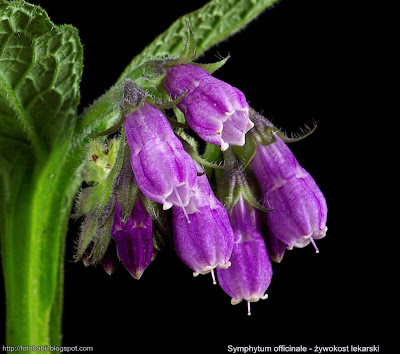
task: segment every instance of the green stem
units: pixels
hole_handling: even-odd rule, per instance
[[[2,207],[6,222],[2,228],[2,258],[5,284],[7,323],[6,329],[7,345],[13,346],[21,344],[26,345],[61,345],[61,335],[63,275],[65,240],[70,213],[73,201],[79,185],[79,179],[76,173],[76,165],[68,153],[68,144],[64,144],[64,148],[56,149],[44,164],[32,159],[18,164],[19,168],[17,175],[22,177],[17,181],[19,187],[14,197],[10,202],[9,207]]]

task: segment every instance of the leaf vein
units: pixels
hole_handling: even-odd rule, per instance
[[[44,152],[44,148],[42,144],[36,135],[34,130],[33,125],[27,113],[24,108],[19,101],[15,93],[11,88],[3,77],[0,72],[0,89],[4,92],[10,103],[12,108],[16,114],[19,122],[21,123],[23,128],[28,136],[28,138],[31,142],[38,157],[42,157]]]

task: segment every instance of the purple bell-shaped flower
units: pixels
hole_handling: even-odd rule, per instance
[[[194,271],[194,275],[211,273],[215,281],[213,270],[215,268],[227,268],[231,264],[229,260],[232,252],[233,244],[233,233],[226,210],[222,204],[215,196],[210,186],[206,175],[202,175],[197,177],[197,186],[186,209],[173,206],[173,222],[175,251],[183,262],[187,265]]]
[[[209,74],[206,70],[198,66],[191,64],[185,64],[169,67],[164,82],[164,86],[172,98],[179,97],[185,90],[189,91],[177,105],[180,110],[184,113],[187,123],[202,139],[212,144],[221,146],[221,150],[224,151],[231,145],[243,146],[245,143],[245,135],[254,125],[250,120],[250,111],[244,94],[239,90]]]
[[[218,280],[221,287],[231,298],[231,303],[234,305],[239,303],[243,300],[247,301],[248,307],[248,313],[250,316],[250,302],[256,302],[260,299],[266,299],[267,295],[265,293],[269,286],[272,278],[272,268],[264,240],[261,234],[260,217],[260,211],[246,203],[240,194],[239,201],[235,204],[229,213],[229,217],[233,230],[235,243],[230,260],[232,265],[226,269],[217,269]]]
[[[127,116],[125,122],[125,130],[126,136],[131,152],[131,165],[137,183],[140,189],[146,197],[158,203],[163,204],[164,210],[169,209],[173,205],[184,207],[188,204],[194,187],[196,183],[197,172],[193,160],[183,148],[181,141],[176,137],[168,120],[161,110],[146,102],[142,107]]]
[[[253,170],[262,188],[264,199],[273,210],[267,213],[268,225],[274,237],[287,244],[288,249],[295,247],[304,247],[311,242],[318,253],[314,240],[323,238],[326,234],[327,206],[324,196],[310,174],[301,167],[290,150],[280,137],[276,134],[276,141],[266,146],[258,145],[256,153],[252,161]]]

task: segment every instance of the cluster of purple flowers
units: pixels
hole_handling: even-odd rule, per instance
[[[254,174],[262,192],[260,199],[269,211],[261,210],[249,204],[240,190],[232,205],[223,207],[224,200],[218,200],[201,165],[192,159],[177,136],[164,112],[154,104],[146,100],[139,108],[125,117],[124,130],[130,151],[130,161],[133,173],[142,198],[147,198],[162,205],[163,211],[172,208],[173,247],[180,259],[193,270],[193,276],[210,273],[216,284],[214,269],[220,286],[231,298],[232,305],[247,300],[250,315],[250,303],[267,297],[266,293],[272,278],[271,259],[280,262],[286,249],[305,246],[311,242],[317,250],[314,240],[324,237],[326,232],[327,207],[324,197],[314,180],[299,164],[279,134],[271,133],[269,144],[257,143],[254,158],[241,174]],[[173,100],[185,93],[177,106],[184,115],[187,125],[205,142],[219,146],[222,152],[232,146],[245,146],[247,134],[253,127],[250,108],[243,93],[230,85],[217,79],[200,66],[191,63],[167,67],[162,86]],[[121,262],[135,279],[139,279],[151,261],[155,252],[153,244],[154,231],[152,218],[141,202],[141,198],[137,197],[129,217],[124,221],[118,200],[116,202],[111,235],[115,242]],[[268,231],[262,233],[262,218],[267,222]]]

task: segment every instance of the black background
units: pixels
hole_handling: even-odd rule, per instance
[[[173,353],[227,353],[228,345],[241,346],[307,345],[380,345],[380,352],[390,352],[388,329],[394,325],[393,291],[399,274],[393,270],[394,258],[395,221],[392,217],[395,167],[394,146],[399,131],[394,125],[399,114],[391,109],[398,58],[394,50],[398,43],[392,9],[383,1],[358,1],[282,0],[234,37],[212,49],[198,61],[205,62],[217,61],[217,54],[233,56],[215,75],[243,91],[251,105],[288,132],[297,132],[306,124],[318,123],[318,130],[308,138],[290,146],[300,162],[314,177],[327,199],[329,229],[326,238],[317,243],[321,254],[315,254],[311,246],[287,252],[281,264],[274,264],[274,276],[268,292],[270,298],[252,305],[252,316],[247,317],[245,303],[231,307],[229,297],[217,286],[213,286],[210,276],[192,277],[192,272],[168,249],[163,249],[138,282],[121,267],[110,277],[101,269],[73,263],[73,246],[79,226],[71,221],[67,244],[65,271],[65,301],[63,326],[63,346],[94,346],[94,352]],[[42,5],[56,24],[68,23],[77,27],[84,47],[84,67],[80,111],[112,85],[129,62],[148,43],[178,17],[201,6],[206,1],[123,1],[102,2],[46,1],[32,1]]]

